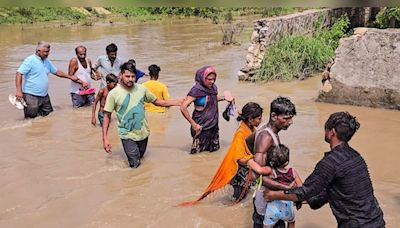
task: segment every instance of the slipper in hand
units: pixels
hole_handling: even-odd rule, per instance
[[[12,105],[21,110],[25,108],[24,107],[28,106],[27,105],[26,102],[22,99],[21,101],[17,100],[18,99],[14,96],[16,95],[10,94],[9,96],[9,100]]]
[[[86,95],[93,94],[97,91],[96,90],[94,87],[90,87],[92,88],[89,88],[85,90],[79,90],[78,94],[81,95]]]

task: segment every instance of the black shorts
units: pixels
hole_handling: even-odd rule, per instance
[[[53,111],[53,110],[49,96],[49,95],[44,96],[44,97],[40,96],[36,96],[31,94],[23,93],[23,97],[27,105],[28,106],[24,108],[24,114],[25,118],[34,118],[38,116],[46,116]]]

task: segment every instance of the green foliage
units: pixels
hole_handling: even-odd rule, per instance
[[[259,72],[254,78],[256,81],[281,80],[287,81],[296,78],[301,78],[312,73],[312,72],[323,69],[324,65],[332,58],[337,47],[338,47],[338,39],[344,36],[349,24],[349,19],[345,16],[337,20],[329,30],[318,29],[313,35],[294,35],[285,37],[277,42],[267,49]]]
[[[158,20],[165,16],[191,17],[192,16],[212,19],[211,20],[215,23],[226,22],[232,22],[234,17],[247,15],[260,14],[264,17],[275,16],[292,13],[301,10],[301,8],[267,8],[251,7],[235,8],[213,7],[107,7],[106,9],[112,12],[113,16],[121,16],[141,21]],[[107,17],[104,15],[100,15],[90,7],[85,7],[85,9],[91,13],[91,16],[87,16],[82,13],[67,7],[44,7],[38,8],[28,7],[14,7],[10,8],[0,8],[0,23],[29,23],[50,21],[59,20],[80,20],[86,23],[91,18],[95,19]]]
[[[396,28],[400,28],[400,7],[392,7],[394,8],[389,7],[385,7],[377,14],[376,19],[374,24],[378,27],[381,28],[390,28],[388,27]]]
[[[26,23],[41,22],[59,20],[74,20],[74,21],[86,18],[86,15],[79,12],[75,11],[70,8],[60,7],[43,7],[39,8],[31,7],[14,7],[10,8],[2,8],[0,15],[0,23]]]
[[[272,17],[289,14],[294,13],[302,10],[301,9],[301,8],[280,7],[277,7],[273,8],[263,8],[262,11],[262,16],[265,17]]]

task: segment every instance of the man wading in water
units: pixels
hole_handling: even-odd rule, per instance
[[[278,97],[270,103],[270,118],[268,123],[258,128],[258,130],[247,138],[246,142],[249,149],[254,150],[254,159],[259,165],[263,166],[267,165],[267,151],[273,146],[278,146],[280,142],[278,134],[280,130],[287,130],[293,122],[293,118],[296,114],[295,106],[287,97]],[[256,191],[254,202],[253,223],[253,228],[263,228],[263,223],[266,206],[266,202],[263,197],[263,191],[265,190],[265,186],[272,189],[287,190],[291,188],[292,186],[283,185],[273,180],[269,177],[263,175],[262,180],[263,187]],[[285,223],[280,220],[275,224],[274,228],[278,228],[285,227]]]

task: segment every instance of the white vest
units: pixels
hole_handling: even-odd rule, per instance
[[[256,210],[257,213],[261,215],[264,215],[265,213],[267,202],[264,200],[263,195],[265,188],[264,186],[261,186],[261,188],[255,190],[255,196],[254,203]],[[277,146],[279,145],[279,141],[274,132],[268,127],[264,124],[257,129],[255,139],[255,143],[260,132],[267,131],[271,136],[273,140],[275,146]]]
[[[85,60],[87,64],[87,68],[84,68],[78,59],[77,58],[78,65],[78,69],[75,73],[75,74],[79,79],[88,83],[88,87],[90,88],[91,82],[91,71],[90,66],[86,58]],[[79,90],[83,90],[84,89],[81,84],[71,81],[71,88],[70,92],[78,94]]]

